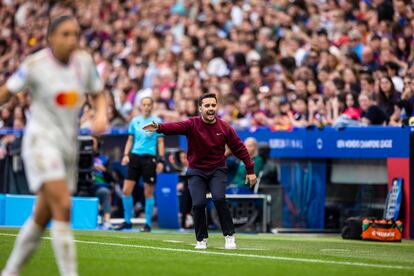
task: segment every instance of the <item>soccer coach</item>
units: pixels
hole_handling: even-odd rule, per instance
[[[227,172],[225,150],[226,144],[235,156],[244,162],[247,171],[246,180],[246,185],[249,181],[251,186],[256,185],[256,176],[254,172],[254,165],[245,146],[231,126],[215,116],[218,108],[216,95],[212,93],[207,93],[200,96],[198,103],[201,116],[193,117],[180,122],[168,123],[161,123],[151,122],[143,127],[145,131],[162,133],[166,135],[184,135],[187,137],[189,166],[187,173],[189,184],[189,188],[193,203],[194,221],[197,242],[196,249],[206,249],[208,236],[205,210],[207,203],[206,194],[208,189],[211,192],[214,203],[217,210],[222,230],[225,237],[225,249],[236,249],[234,233],[235,233],[232,217],[225,198],[225,193],[227,182]]]

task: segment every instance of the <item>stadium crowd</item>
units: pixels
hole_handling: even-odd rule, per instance
[[[313,125],[318,126],[401,125],[409,123],[414,103],[414,6],[411,0],[235,0],[231,1],[209,0],[145,0],[24,1],[20,0],[3,0],[0,6],[0,83],[4,82],[16,69],[20,61],[27,55],[45,46],[45,33],[49,17],[65,13],[74,13],[81,25],[81,46],[92,53],[99,74],[104,81],[111,127],[124,127],[138,111],[137,104],[143,96],[151,96],[156,100],[155,113],[165,121],[181,120],[197,113],[197,98],[204,92],[215,92],[220,98],[219,116],[236,127],[253,127],[266,126],[274,130],[280,130]],[[0,127],[22,128],[30,114],[30,94],[19,96],[0,109]],[[87,98],[80,116],[81,127],[88,127],[94,112]]]

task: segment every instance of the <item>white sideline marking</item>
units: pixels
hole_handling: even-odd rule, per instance
[[[198,250],[171,248],[160,247],[140,245],[123,244],[103,242],[89,241],[75,240],[76,243],[84,244],[101,245],[120,247],[124,247],[146,249],[165,251],[179,252],[196,254],[215,255],[238,257],[242,257],[251,258],[295,262],[313,263],[354,266],[364,267],[381,268],[392,269],[413,270],[414,267],[410,266],[375,264],[358,262],[340,261],[334,261],[318,259],[295,258],[293,257],[271,256],[237,253],[218,252]],[[0,233],[0,236],[10,236],[15,237],[18,235],[16,234]],[[48,237],[44,237],[41,239],[51,240],[52,238]]]
[[[174,240],[163,240],[163,242],[174,243],[182,243],[182,241]]]
[[[322,252],[350,252],[350,250],[348,249],[321,249]]]
[[[253,248],[243,248],[237,247],[237,250],[252,251],[263,251],[267,249]],[[223,250],[225,248],[223,247],[212,247],[215,249],[219,249]]]

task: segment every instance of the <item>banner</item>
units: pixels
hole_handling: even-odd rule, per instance
[[[254,131],[244,130],[236,131],[242,140],[250,136],[255,138],[260,142],[264,142],[268,143],[271,149],[270,156],[276,158],[388,158],[392,157],[409,158],[409,141],[411,128],[384,127],[359,127],[357,128],[347,128],[338,130],[334,128],[314,129],[308,129],[300,128],[289,131],[277,131],[273,132],[266,128],[260,128]],[[180,147],[186,148],[186,138],[182,137],[180,141]]]
[[[291,157],[300,158],[394,158],[409,158],[409,143],[411,128],[371,126],[369,127],[359,127],[338,129],[327,127],[322,129],[312,128],[296,128],[290,131],[272,131],[267,128],[259,128],[253,131],[247,130],[242,130],[236,131],[242,140],[250,136],[254,137],[260,142],[264,142],[268,143],[271,149],[271,157],[280,158],[287,158]],[[127,129],[123,128],[114,128],[107,132],[105,136],[127,136]],[[4,129],[0,129],[0,135],[15,134],[20,136],[23,130]],[[179,146],[184,149],[187,148],[185,136],[181,136]],[[90,130],[82,129],[80,135],[90,134]],[[172,142],[170,146],[177,146]]]

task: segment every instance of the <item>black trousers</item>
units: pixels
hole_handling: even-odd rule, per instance
[[[181,227],[185,229],[186,227],[186,221],[187,215],[191,213],[192,205],[192,201],[188,186],[188,181],[186,176],[184,176],[182,180],[183,184],[184,182],[184,187],[182,192],[181,211],[182,214],[181,219]]]
[[[206,171],[193,168],[188,168],[187,173],[190,193],[192,198],[194,221],[195,233],[197,241],[200,241],[208,237],[206,214],[206,209],[207,201],[206,196],[207,190],[211,192],[213,201],[218,213],[219,219],[224,236],[231,235],[235,233],[232,217],[225,198],[225,192],[227,184],[227,167],[221,167],[210,171]]]

